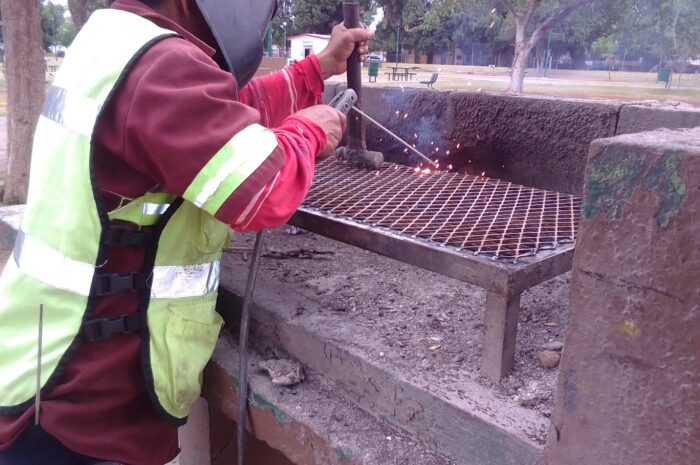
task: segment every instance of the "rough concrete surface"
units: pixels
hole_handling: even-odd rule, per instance
[[[482,340],[484,293],[481,289],[308,233],[290,234],[284,230],[268,235],[266,242],[269,254],[261,263],[259,289],[266,289],[255,298],[262,308],[253,327],[266,340],[297,352],[292,354],[315,369],[335,379],[364,408],[437,440],[458,452],[481,446],[482,463],[525,463],[497,459],[495,454],[510,450],[538,455],[538,445],[544,442],[550,405],[552,401],[555,373],[539,366],[538,353],[545,346],[559,341],[567,321],[567,277],[563,276],[524,292],[516,367],[513,374],[496,384],[478,376]],[[225,287],[241,289],[247,266],[240,254],[227,254],[223,264]],[[284,253],[301,250],[331,252],[312,260],[284,259]],[[238,237],[234,246],[244,247],[250,244],[250,237]],[[496,444],[491,452],[486,445],[492,441]],[[402,391],[393,394],[396,382]],[[477,434],[486,434],[481,444]],[[471,431],[471,436],[465,438],[464,431]],[[510,449],[508,437],[515,441]]]
[[[583,215],[574,263],[572,291],[572,321],[567,333],[558,382],[557,400],[548,449],[549,465],[600,465],[696,465],[700,454],[700,306],[700,223],[697,216],[700,209],[700,127],[693,130],[673,131],[664,130],[597,141],[592,145],[587,172]]]
[[[616,134],[621,135],[654,130],[662,128],[687,128],[700,127],[700,108],[683,105],[663,105],[656,103],[651,103],[644,105],[626,105],[622,106],[617,130]]]
[[[272,448],[282,452],[294,465],[454,465],[454,463],[412,438],[371,417],[348,402],[339,399],[334,393],[324,389],[319,380],[313,377],[292,388],[273,385],[267,376],[260,371],[257,365],[264,358],[261,354],[250,352],[249,384],[250,388],[249,429],[258,440],[266,442]],[[229,420],[238,420],[238,350],[232,338],[224,335],[219,341],[211,363],[205,374],[205,395],[215,416],[219,413]],[[226,442],[216,439],[213,444],[212,459],[213,464],[222,463],[222,452],[230,447]],[[212,437],[226,436],[226,423],[213,422],[212,427]],[[229,443],[235,440],[234,431],[229,431]]]
[[[612,102],[603,102],[531,97],[514,97],[497,94],[370,88],[366,90],[364,110],[431,158],[438,159],[443,167],[451,163],[457,169],[474,174],[484,173],[488,176],[534,187],[568,193],[580,193],[587,152],[590,143],[593,139],[614,136],[620,104]],[[367,125],[367,144],[370,149],[385,152],[388,160],[416,164],[421,161],[375,127]]]

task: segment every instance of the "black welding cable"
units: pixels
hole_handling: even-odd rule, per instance
[[[264,230],[257,233],[243,301],[241,316],[239,339],[239,412],[237,428],[238,465],[247,465],[246,435],[246,421],[248,402],[248,360],[247,351],[250,314],[250,309],[257,276],[258,267],[261,255],[264,236]]]

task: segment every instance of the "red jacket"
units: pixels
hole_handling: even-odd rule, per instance
[[[186,39],[170,38],[158,42],[137,60],[100,116],[93,137],[96,180],[107,209],[113,209],[126,200],[138,197],[158,184],[174,194],[182,194],[193,178],[214,154],[237,132],[251,123],[258,122],[273,129],[280,143],[277,151],[247,182],[241,193],[224,203],[215,216],[238,231],[257,230],[284,224],[298,207],[308,190],[313,176],[315,158],[326,144],[325,134],[315,123],[289,114],[297,110],[320,102],[323,83],[318,61],[312,57],[277,73],[255,80],[239,91],[232,75],[221,70],[211,58],[214,50],[179,26],[136,0],[117,0],[112,7],[133,12],[179,34]],[[80,454],[131,465],[155,465],[171,461],[178,454],[177,429],[159,417],[146,392],[139,356],[139,337],[133,334],[124,334],[102,341],[82,344],[76,351],[56,388],[42,402],[41,424],[46,431]],[[114,248],[109,251],[104,273],[123,273],[141,268],[144,258],[143,250]],[[137,310],[138,299],[134,293],[102,297],[97,305],[95,318],[114,317]],[[19,417],[0,416],[0,450],[7,449],[33,418],[33,407]]]

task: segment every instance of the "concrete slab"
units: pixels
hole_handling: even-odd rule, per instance
[[[587,171],[584,209],[574,263],[571,304],[572,320],[565,340],[547,456],[549,465],[610,465],[695,465],[700,452],[700,360],[698,356],[700,327],[700,226],[697,217],[700,206],[700,128],[676,131],[663,130],[596,141],[592,144]]]
[[[542,457],[543,449],[530,435],[548,428],[546,419],[533,411],[522,408],[517,403],[494,396],[492,392],[472,380],[466,373],[445,367],[435,376],[426,375],[421,369],[408,370],[391,364],[398,356],[395,349],[372,337],[364,328],[320,314],[316,300],[297,286],[290,286],[259,275],[258,288],[266,291],[256,293],[252,327],[255,340],[280,348],[332,383],[336,392],[342,393],[356,404],[374,415],[388,420],[398,427],[426,440],[461,464],[498,465],[521,465],[537,463]],[[220,311],[230,321],[235,321],[244,279],[247,267],[225,259],[222,265],[224,272],[222,284],[224,291],[220,297]],[[303,315],[294,315],[300,305],[305,310]]]
[[[686,106],[656,105],[626,105],[622,106],[617,130],[616,134],[620,135],[636,133],[664,128],[676,129],[677,128],[691,128],[700,126],[700,109]]]
[[[295,465],[381,465],[394,464],[457,465],[450,460],[431,450],[414,439],[376,420],[346,401],[339,400],[334,393],[323,389],[320,382],[312,377],[293,388],[275,387],[266,375],[260,373],[256,367],[261,358],[259,354],[249,352],[251,363],[249,380],[250,400],[248,427],[254,437],[281,452]],[[238,351],[233,338],[224,335],[219,341],[211,363],[206,370],[204,394],[214,417],[219,419],[210,426],[214,442],[212,463],[233,463],[224,461],[220,451],[230,448],[228,443],[235,440],[235,429],[221,418],[236,421],[238,417]],[[251,463],[261,463],[255,457],[251,455]],[[229,441],[220,441],[220,436],[228,437]],[[265,461],[266,465],[272,465],[275,461]]]

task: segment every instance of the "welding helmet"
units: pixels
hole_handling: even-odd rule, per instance
[[[277,10],[277,0],[195,0],[217,43],[220,56],[218,60],[220,65],[233,73],[237,81],[239,88],[244,86],[254,75],[261,63],[264,49],[264,44],[269,26]]]

